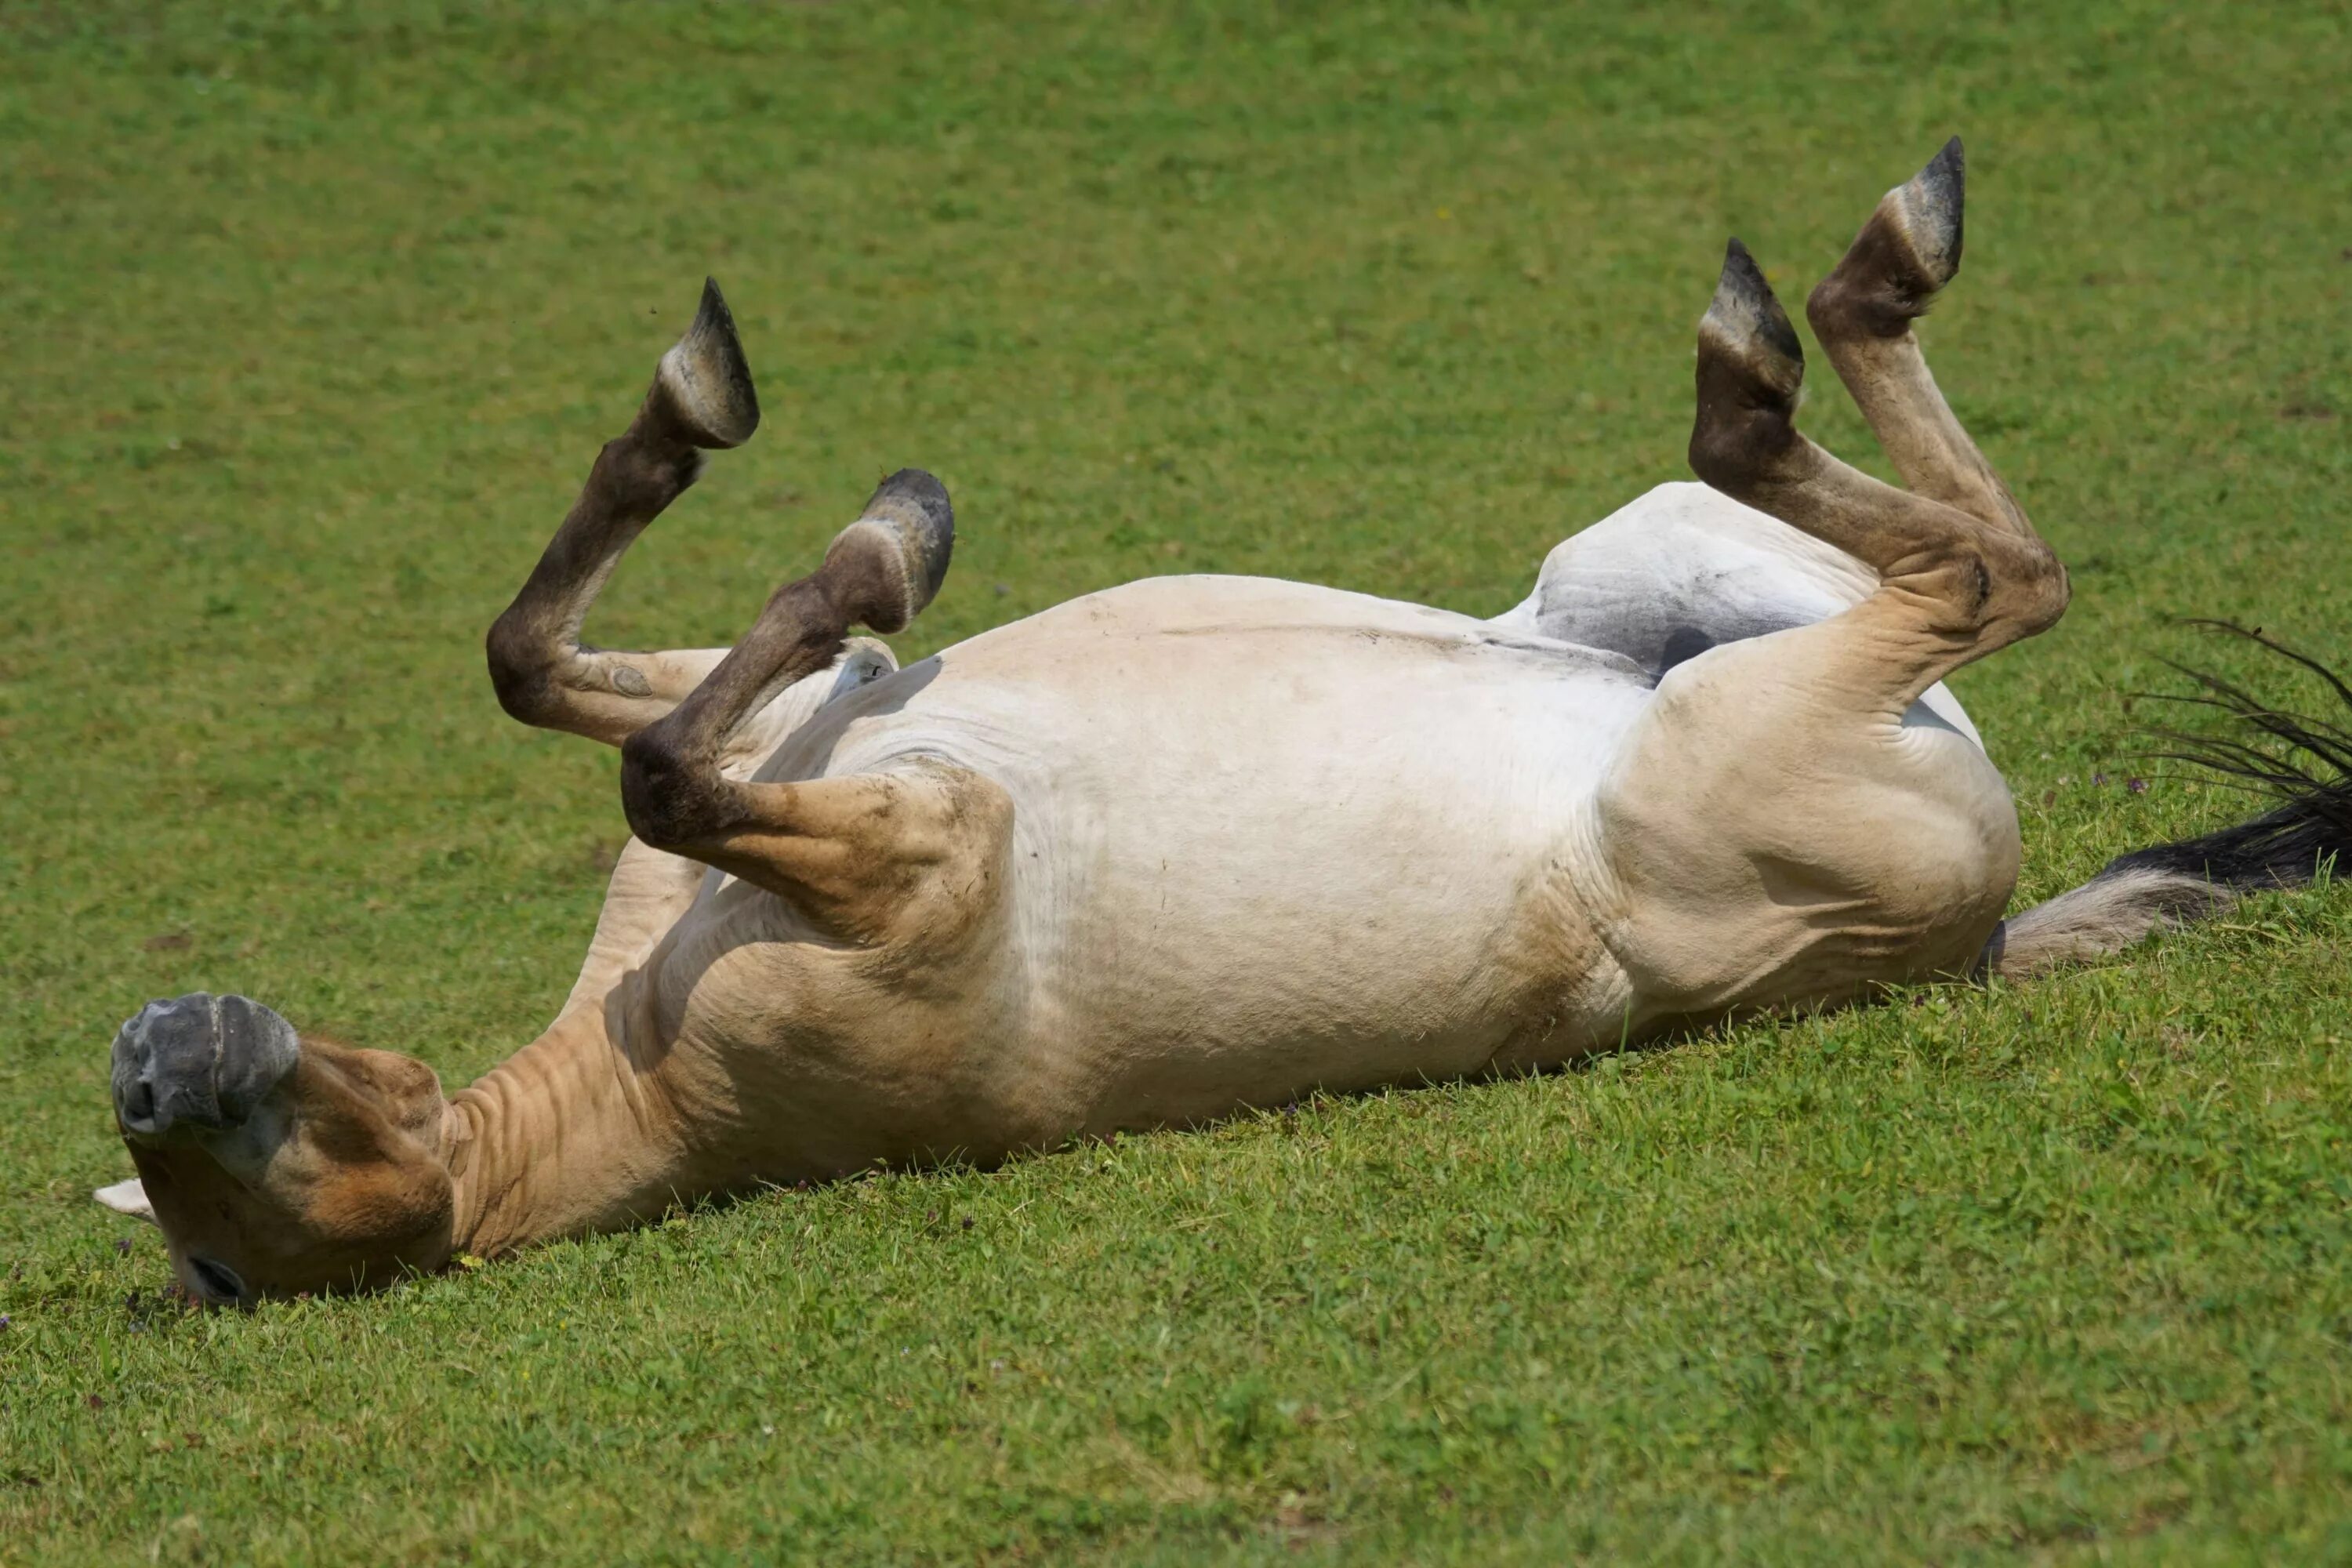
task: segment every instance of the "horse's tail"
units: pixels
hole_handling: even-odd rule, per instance
[[[2243,689],[2207,673],[2184,669],[2201,692],[2178,700],[2218,710],[2231,721],[2220,733],[2157,731],[2162,757],[2187,763],[2279,801],[2274,808],[2251,820],[2201,837],[2139,850],[2116,858],[2088,882],[2003,921],[1987,944],[1981,963],[1985,973],[2013,978],[2122,950],[2160,928],[2174,928],[2224,912],[2246,893],[2309,884],[2337,858],[2352,869],[2352,727],[2275,709]],[[2254,631],[2222,623],[2206,623],[2293,662],[2324,680],[2352,721],[2352,686],[2316,660]]]

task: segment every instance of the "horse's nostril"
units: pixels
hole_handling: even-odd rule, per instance
[[[242,995],[194,993],[173,1000],[151,1002],[119,1030],[110,1051],[110,1081],[126,1128],[143,1136],[162,1136],[182,1122],[215,1131],[244,1125],[260,1103],[292,1069],[299,1057],[299,1038],[282,1016]]]
[[[191,1270],[204,1294],[210,1298],[233,1301],[242,1299],[244,1292],[241,1278],[225,1265],[205,1258],[191,1255],[188,1259]]]

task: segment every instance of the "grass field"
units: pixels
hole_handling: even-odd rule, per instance
[[[1493,615],[1520,597],[1550,543],[1684,468],[1693,325],[1736,231],[1793,299],[1831,262],[1877,196],[1959,130],[1971,149],[1968,268],[1927,337],[1952,399],[2074,571],[2064,625],[1958,680],[2021,802],[2030,899],[2244,807],[2136,760],[2126,693],[2168,684],[2163,657],[2217,657],[2177,616],[2235,616],[2352,659],[2352,12],[2345,5],[1587,7],[1039,5],[938,12],[818,5],[0,5],[0,1562],[2352,1562],[2352,896],[2282,895],[2109,964],[2016,990],[1927,989],[1833,1019],[1747,1026],[1549,1079],[1316,1102],[1223,1129],[769,1196],[358,1300],[194,1315],[166,1302],[161,1242],[87,1198],[128,1171],[104,1098],[107,1040],[147,997],[235,988],[340,1037],[422,1055],[455,1087],[530,1037],[567,989],[622,828],[613,753],[506,721],[481,671],[480,638],[715,272],[759,370],[768,419],[633,554],[593,631],[620,647],[731,641],[773,582],[804,569],[885,468],[923,464],[956,492],[956,571],[902,656],[1139,574],[1276,573]],[[1855,415],[1822,374],[1808,428],[1884,473]]]

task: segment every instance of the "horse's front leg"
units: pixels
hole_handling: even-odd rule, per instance
[[[707,282],[698,314],[686,334],[664,354],[638,413],[624,434],[603,447],[578,499],[513,601],[493,626],[486,642],[490,676],[503,708],[523,723],[580,734],[615,745],[670,710],[723,658],[726,649],[625,652],[593,649],[579,640],[585,617],[625,552],[645,529],[700,476],[706,450],[738,447],[755,431],[760,416],[753,384],[728,308],[714,283]]]
[[[906,469],[886,480],[813,574],[780,587],[742,640],[670,714],[633,735],[623,748],[622,797],[633,831],[650,846],[712,866],[779,895],[824,929],[851,940],[875,942],[925,920],[930,896],[954,887],[956,899],[983,902],[1008,831],[1010,806],[996,784],[966,770],[929,761],[883,773],[782,782],[740,779],[725,768],[741,727],[787,687],[832,662],[856,623],[887,633],[903,629],[929,600],[944,576],[952,545],[952,511],[944,488],[928,473]]]

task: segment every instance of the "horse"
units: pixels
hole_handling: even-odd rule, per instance
[[[1897,488],[1848,467],[1796,429],[1803,350],[1755,260],[1734,238],[1699,329],[1691,469],[1551,550],[1526,602],[1493,620],[1295,582],[1211,575],[1154,577],[1075,599],[904,667],[873,637],[903,631],[940,590],[954,541],[950,498],[925,471],[892,473],[808,574],[781,586],[732,648],[630,653],[582,642],[586,615],[631,542],[760,418],[740,336],[715,282],[486,644],[491,681],[508,714],[617,747],[630,833],[574,986],[545,1033],[452,1098],[420,1060],[309,1035],[249,997],[203,993],[147,1005],[112,1041],[111,1108],[138,1176],[99,1195],[160,1224],[181,1287],[207,1303],[373,1287],[468,1258],[639,1223],[684,1200],[933,1161],[990,1163],[1085,1135],[1197,1123],[1308,1094],[1547,1070],[1731,1016],[1845,1005],[1922,978],[2027,975],[2222,909],[2241,889],[2302,879],[2352,837],[2340,793],[2305,789],[2255,823],[2123,858],[2084,887],[2004,921],[2023,852],[2011,796],[1945,677],[2056,623],[2070,600],[2067,574],[1937,389],[1914,328],[1961,261],[1965,158],[1958,139],[1885,196],[1806,304],[1813,333],[1903,481]]]

